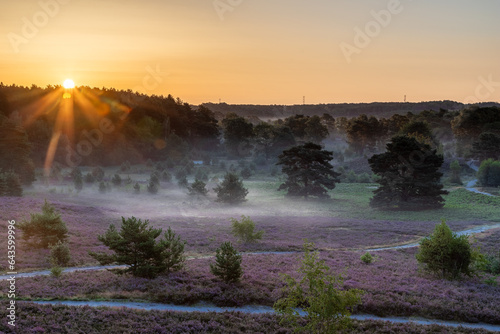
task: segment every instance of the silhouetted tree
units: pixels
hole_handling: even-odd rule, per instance
[[[490,158],[494,159],[498,159],[500,156],[500,135],[493,133],[488,132],[484,132],[479,135],[478,141],[472,143],[472,154],[482,160]]]
[[[340,182],[339,178],[340,174],[335,172],[332,165],[328,162],[333,159],[333,152],[323,150],[319,145],[312,143],[307,143],[284,151],[279,157],[279,161],[276,165],[282,165],[282,172],[287,175],[287,179],[285,183],[281,184],[278,190],[287,190],[289,196],[302,196],[306,198],[311,196],[320,197],[328,197],[327,190],[334,190],[336,183]]]
[[[239,157],[249,155],[251,146],[250,140],[253,136],[253,125],[245,120],[244,118],[237,115],[233,113],[229,113],[222,121],[224,129],[224,138],[227,149],[229,153],[235,156]]]
[[[385,209],[413,210],[439,208],[444,205],[444,200],[441,196],[448,193],[442,190],[443,186],[440,182],[442,174],[439,170],[443,162],[443,157],[437,154],[429,145],[422,143],[411,137],[405,136],[395,136],[387,146],[387,152],[373,156],[368,160],[372,171],[379,176],[380,187],[374,191],[374,196],[369,203],[374,207]]]

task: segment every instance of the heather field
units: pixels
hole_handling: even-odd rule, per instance
[[[31,315],[19,320],[19,327],[26,329],[25,333],[57,333],[98,334],[102,333],[115,334],[157,333],[162,334],[207,333],[223,333],[238,334],[243,333],[282,334],[294,333],[291,329],[279,325],[277,317],[273,315],[250,315],[239,313],[187,313],[156,311],[138,311],[126,309],[99,309],[87,307],[71,307],[36,305],[27,303],[20,306],[20,313]],[[379,321],[353,321],[353,327],[340,333],[417,333],[484,334],[492,332],[480,329],[448,328],[436,325],[396,324]],[[0,323],[0,329],[6,333],[13,333],[12,329]],[[0,314],[5,317],[5,311],[1,310]],[[50,332],[45,328],[51,328]]]
[[[64,273],[60,277],[44,276],[16,279],[17,298],[24,301],[19,310],[19,326],[30,329],[25,333],[44,333],[43,328],[52,327],[51,333],[127,333],[126,324],[135,323],[134,333],[171,333],[290,333],[290,328],[282,327],[273,315],[208,314],[102,309],[33,305],[29,300],[126,300],[185,305],[207,302],[220,306],[264,305],[271,306],[282,296],[282,273],[296,277],[304,238],[313,243],[334,273],[344,273],[344,288],[357,288],[366,291],[361,304],[352,311],[358,313],[385,316],[405,316],[476,323],[500,324],[500,279],[489,274],[455,281],[438,279],[422,271],[415,258],[417,248],[395,249],[372,252],[376,260],[368,265],[359,259],[368,249],[398,246],[417,242],[432,232],[436,223],[444,217],[453,231],[461,231],[480,226],[499,224],[500,198],[472,193],[462,188],[450,189],[444,209],[419,212],[388,212],[372,210],[368,205],[375,184],[339,184],[331,193],[332,199],[301,201],[286,199],[283,193],[276,190],[279,182],[269,177],[254,177],[244,183],[249,189],[248,201],[236,206],[214,203],[215,195],[211,191],[206,198],[194,199],[176,185],[164,183],[157,195],[135,194],[127,185],[102,195],[95,187],[86,187],[80,194],[72,191],[70,182],[48,186],[37,183],[20,198],[0,197],[0,218],[3,222],[14,219],[19,222],[29,218],[29,214],[39,212],[45,198],[59,211],[68,228],[71,260],[68,266],[83,267],[98,264],[88,255],[88,251],[106,251],[96,236],[104,233],[110,224],[120,225],[122,216],[149,219],[153,227],[171,228],[186,241],[186,254],[189,258],[184,269],[179,272],[148,279],[116,274],[107,270]],[[224,241],[232,241],[243,255],[243,276],[240,283],[225,284],[209,272],[216,248]],[[411,324],[392,324],[374,321],[355,321],[350,333],[483,333],[487,331],[444,328]],[[18,271],[27,272],[50,268],[49,250],[31,250],[19,241],[16,258]],[[249,215],[265,235],[258,243],[241,244],[231,233],[230,218],[238,218],[242,215]],[[485,253],[498,252],[500,226],[475,235],[476,244]],[[6,299],[7,281],[0,281],[0,297]],[[146,174],[131,174],[134,180],[145,182]],[[7,229],[1,228],[0,239],[6,241]]]

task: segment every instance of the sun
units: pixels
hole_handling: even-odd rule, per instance
[[[72,89],[76,86],[75,85],[74,81],[70,79],[66,79],[63,84],[63,87],[66,89]]]

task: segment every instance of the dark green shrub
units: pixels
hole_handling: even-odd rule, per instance
[[[154,180],[151,178],[147,186],[147,189],[150,194],[157,194],[159,189],[158,183]]]
[[[42,213],[30,214],[31,218],[29,221],[24,221],[17,226],[23,233],[23,238],[31,247],[38,248],[47,248],[51,245],[56,245],[59,241],[64,242],[67,237],[68,231],[66,225],[62,220],[60,215],[51,204],[46,201],[42,207]]]
[[[477,177],[480,185],[487,187],[500,187],[500,161],[496,161],[492,159],[487,159],[482,162],[479,169],[477,173]]]
[[[105,182],[101,181],[99,184],[99,192],[102,193],[106,193],[107,191],[108,190],[106,185]]]
[[[50,262],[55,266],[59,266],[62,267],[67,266],[71,258],[70,252],[69,248],[67,244],[60,241],[58,241],[55,245],[51,246],[50,258]]]
[[[280,324],[290,325],[296,332],[313,333],[338,333],[350,326],[350,310],[355,306],[361,303],[361,298],[364,292],[357,289],[343,289],[343,276],[330,274],[330,268],[319,257],[319,253],[310,251],[315,245],[308,243],[304,243],[304,255],[299,272],[303,277],[298,281],[290,275],[284,275],[285,287],[283,291],[285,297],[280,299],[274,304],[274,308],[281,317]],[[299,314],[300,307],[305,313],[306,322],[303,321],[303,315]]]
[[[54,277],[59,278],[62,274],[64,269],[59,266],[52,266],[50,270],[51,275]]]
[[[222,246],[216,250],[216,260],[215,264],[210,264],[210,269],[212,273],[222,279],[225,283],[235,282],[239,281],[243,273],[241,267],[242,258],[241,256],[232,245],[230,242],[226,242],[220,245]]]
[[[495,255],[491,255],[493,254],[486,255],[485,260],[486,260],[485,270],[488,274],[489,273],[496,275],[500,275],[500,251]]]
[[[119,187],[117,186],[121,186],[122,182],[122,180],[119,174],[114,174],[114,175],[111,181],[113,185]]]
[[[362,261],[366,264],[371,264],[374,260],[373,256],[368,252],[367,252],[360,257],[361,261]]]
[[[134,186],[134,193],[139,194],[141,189],[141,188],[138,182],[136,182]]]
[[[207,195],[208,191],[206,188],[206,184],[203,181],[196,179],[192,184],[188,186],[189,195],[194,196],[198,195],[205,196]]]
[[[155,183],[158,187],[160,184],[160,173],[157,171],[153,171],[155,172],[151,173],[150,178],[150,182]]]
[[[462,275],[471,276],[474,274],[476,261],[480,260],[480,254],[472,248],[467,235],[458,235],[450,230],[444,219],[442,222],[435,227],[434,231],[429,237],[425,238],[421,241],[419,251],[416,256],[418,262],[424,265],[427,270],[444,278],[456,279]]]
[[[254,232],[255,228],[255,223],[247,216],[241,215],[241,221],[236,220],[238,219],[230,218],[230,220],[232,223],[232,234],[243,242],[248,243],[254,242],[261,239],[264,233],[263,229],[262,231]]]

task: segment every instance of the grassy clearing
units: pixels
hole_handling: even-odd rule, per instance
[[[273,181],[251,181],[245,183],[252,195],[249,199],[250,205],[267,204],[272,203],[276,205],[288,205],[289,214],[325,216],[353,219],[367,219],[397,221],[438,221],[442,218],[451,221],[499,221],[500,198],[473,193],[461,188],[453,190],[445,196],[446,204],[443,209],[420,211],[386,211],[374,210],[368,205],[376,184],[356,184],[340,183],[330,194],[332,199],[322,200],[312,200],[287,199],[284,192],[276,190],[280,183]]]

